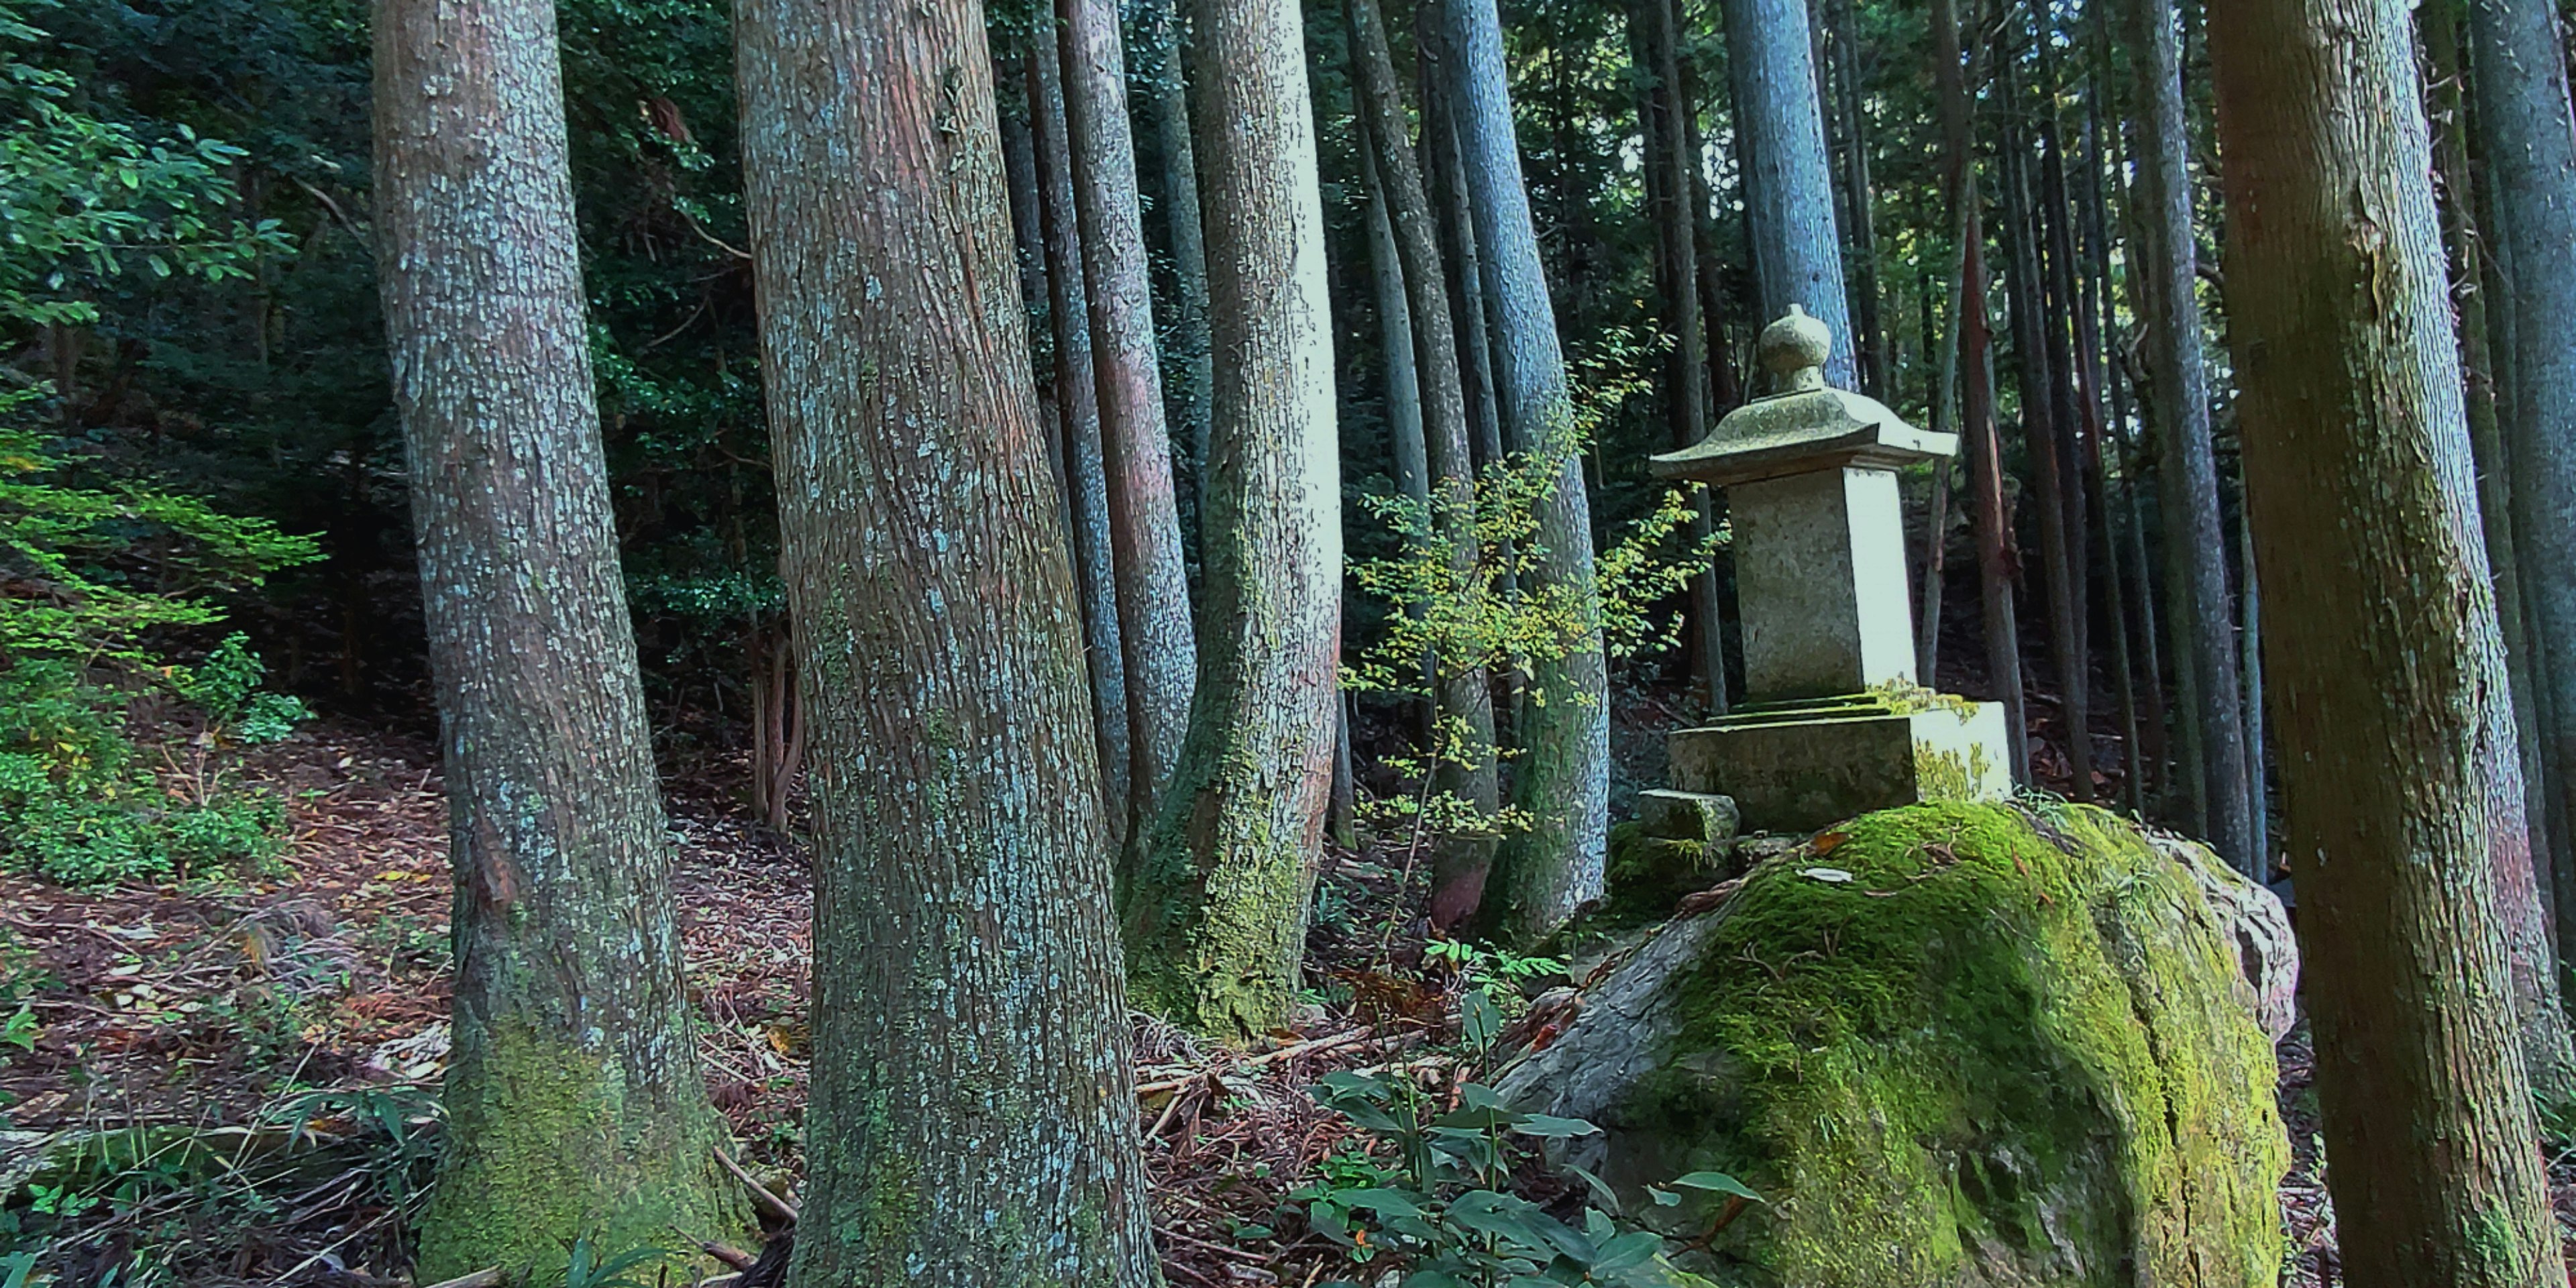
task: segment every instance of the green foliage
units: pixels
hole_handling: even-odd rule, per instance
[[[279,852],[285,807],[274,794],[233,790],[226,775],[206,764],[201,750],[196,774],[173,774],[171,786],[160,783],[125,730],[125,695],[90,681],[81,670],[60,659],[36,658],[0,672],[0,867],[32,871],[68,885],[95,885],[178,876],[259,863]],[[274,694],[246,698],[243,725],[265,735],[292,725]]]
[[[1660,1288],[1693,1282],[1670,1266],[1661,1235],[1622,1223],[1617,1196],[1589,1171],[1563,1162],[1557,1166],[1583,1183],[1591,1199],[1571,1222],[1512,1192],[1516,1164],[1537,1151],[1561,1154],[1566,1141],[1600,1131],[1584,1120],[1514,1111],[1487,1085],[1465,1083],[1454,1107],[1443,1109],[1409,1075],[1341,1072],[1326,1076],[1312,1091],[1318,1102],[1348,1119],[1370,1140],[1369,1148],[1345,1150],[1324,1161],[1321,1178],[1290,1196],[1304,1204],[1311,1226],[1345,1248],[1353,1260],[1373,1266],[1382,1261],[1403,1274],[1403,1288],[1481,1288],[1592,1284]],[[1751,1194],[1730,1177],[1708,1172],[1682,1178],[1674,1184]]]
[[[660,1269],[670,1260],[683,1254],[669,1249],[647,1246],[631,1247],[605,1257],[589,1237],[575,1239],[567,1250],[567,1262],[560,1274],[538,1281],[550,1288],[657,1288],[667,1277],[647,1277],[643,1272]]]
[[[27,62],[26,52],[49,36],[29,21],[35,10],[56,8],[56,0],[0,0],[0,231],[0,321],[54,325],[95,322],[100,314],[83,293],[138,266],[160,279],[183,273],[214,281],[247,276],[247,263],[259,253],[288,254],[293,249],[276,220],[246,221],[224,215],[238,195],[226,173],[244,151],[180,125],[165,138],[146,138],[131,127],[80,111],[72,105],[77,86],[71,75]]]
[[[1344,686],[1365,693],[1427,699],[1444,679],[1480,672],[1531,677],[1558,671],[1547,666],[1598,645],[1616,659],[1669,648],[1678,640],[1679,618],[1655,612],[1684,590],[1724,536],[1697,548],[1681,548],[1695,513],[1690,493],[1670,489],[1596,556],[1596,576],[1588,583],[1541,578],[1540,516],[1606,420],[1650,383],[1640,372],[1647,349],[1615,330],[1585,362],[1571,413],[1535,450],[1512,454],[1481,471],[1470,496],[1434,493],[1427,501],[1393,494],[1363,494],[1359,503],[1399,538],[1396,554],[1353,561],[1351,579],[1385,606],[1384,630],[1345,670]],[[1397,772],[1425,783],[1425,791],[1375,804],[1372,812],[1445,836],[1490,835],[1527,828],[1527,820],[1510,807],[1490,813],[1427,787],[1439,767],[1476,768],[1503,752],[1474,738],[1464,721],[1443,717],[1418,756],[1386,759]],[[1559,693],[1532,679],[1524,692],[1533,704],[1589,700],[1571,688]]]

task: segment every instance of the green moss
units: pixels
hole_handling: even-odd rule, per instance
[[[1586,931],[1614,931],[1670,916],[1676,899],[1715,884],[1725,876],[1733,846],[1649,835],[1639,823],[1616,824],[1609,832],[1604,898],[1601,904],[1581,920]]]
[[[2050,1284],[2270,1284],[2281,1248],[2272,1188],[2288,1159],[2271,1092],[2276,1073],[2269,1042],[2227,994],[2233,967],[2209,917],[2184,915],[2203,899],[2191,879],[2110,814],[2074,807],[2042,819],[2010,806],[1937,802],[1869,815],[1755,869],[1679,995],[1680,1053],[1635,1089],[1617,1117],[1666,1141],[1666,1166],[1730,1169],[1776,1199],[1764,1214],[1732,1225],[1712,1249],[1723,1279],[1816,1288],[2021,1281],[2037,1267]]]
[[[697,1238],[742,1238],[750,1219],[711,1155],[718,1127],[710,1111],[678,1115],[665,1107],[636,1104],[616,1066],[601,1054],[544,1035],[525,1023],[505,1022],[459,1034],[459,1053],[445,1092],[448,1147],[421,1227],[420,1278],[437,1281],[496,1265],[514,1276],[562,1267],[570,1244],[583,1237],[608,1254],[639,1246],[689,1248]]]

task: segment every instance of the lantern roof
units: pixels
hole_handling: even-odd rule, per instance
[[[1762,366],[1772,374],[1774,393],[1753,400],[1727,415],[1698,444],[1649,458],[1655,476],[1727,485],[1848,466],[1892,469],[1914,461],[1949,458],[1957,451],[1957,435],[1918,430],[1876,399],[1826,385],[1822,368],[1831,350],[1832,336],[1825,324],[1792,303],[1789,314],[1765,328],[1756,347]]]

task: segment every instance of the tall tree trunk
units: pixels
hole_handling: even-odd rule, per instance
[[[1808,0],[1722,0],[1745,182],[1744,189],[1764,319],[1777,318],[1798,302],[1836,337],[1825,369],[1828,381],[1839,388],[1855,388],[1857,344],[1851,322],[1813,52]]]
[[[1699,99],[1694,59],[1679,59],[1678,99],[1688,160],[1687,176],[1695,252],[1694,256],[1712,419],[1741,402],[1742,392],[1725,336],[1723,319],[1728,315],[1724,262],[1720,251],[1705,145],[1699,123]],[[1706,710],[1715,717],[1731,710],[1725,658],[1725,599],[1719,573],[1720,561],[1728,557],[1721,549],[1693,579],[1694,614],[1702,625],[1699,646],[1704,657],[1698,664],[1707,677]],[[1709,488],[1694,491],[1689,536],[1695,546],[1706,545],[1717,528],[1717,498]]]
[[[1386,418],[1399,491],[1409,499],[1427,506],[1431,495],[1420,386],[1416,362],[1416,336],[1406,292],[1407,285],[1387,207],[1386,185],[1372,149],[1364,146],[1357,149],[1368,200],[1369,258],[1374,301],[1378,318]]]
[[[1861,389],[1875,397],[1893,398],[1893,369],[1887,330],[1882,323],[1877,244],[1866,113],[1858,59],[1858,32],[1852,0],[1827,0],[1830,16],[1827,31],[1834,92],[1832,100],[1841,154],[1838,167],[1845,204],[1841,227],[1850,239],[1848,279],[1851,283],[1855,334],[1852,341]]]
[[[1365,146],[1371,152],[1390,201],[1391,220],[1417,342],[1416,368],[1421,378],[1424,433],[1432,484],[1434,531],[1462,593],[1479,568],[1474,460],[1437,235],[1419,163],[1406,135],[1405,116],[1382,17],[1374,0],[1344,0],[1350,29],[1353,79]],[[1492,815],[1500,803],[1491,682],[1481,658],[1433,658],[1438,719],[1431,742],[1433,788],[1482,815]],[[1490,869],[1492,847],[1481,834],[1449,838],[1434,876],[1432,924],[1444,930],[1476,910]]]
[[[1341,523],[1331,339],[1320,194],[1300,13],[1296,0],[1198,0],[1193,66],[1208,103],[1200,143],[1208,224],[1212,340],[1229,358],[1216,372],[1205,573],[1208,656],[1183,755],[1129,909],[1129,940],[1140,1001],[1201,1031],[1240,1041],[1285,1023],[1294,1001],[1333,773],[1340,633]]]
[[[1065,449],[1071,549],[1083,613],[1084,640],[1104,807],[1113,843],[1123,842],[1131,824],[1133,724],[1121,628],[1110,498],[1083,265],[1083,245],[1073,181],[1058,49],[1042,23],[1029,57],[1028,90],[1036,144],[1039,194],[1050,285],[1055,395]]]
[[[2069,272],[2074,275],[2074,351],[2081,358],[2083,437],[2080,465],[2086,497],[2087,538],[2099,548],[2106,580],[2100,599],[2112,644],[2112,663],[2123,763],[2123,790],[2132,813],[2144,818],[2143,769],[2132,651],[2124,593],[2123,564],[2112,507],[2117,485],[2108,467],[2116,449],[2116,425],[2105,425],[2109,379],[2105,337],[2117,323],[2108,315],[2110,247],[2101,186],[2102,77],[2086,76],[2081,182],[2071,195],[2082,248],[2069,254]],[[2095,10],[2093,35],[2107,34],[2105,15]]]
[[[1440,0],[1452,96],[1479,248],[1491,277],[1498,355],[1497,387],[1506,430],[1557,465],[1557,484],[1538,502],[1532,592],[1570,597],[1582,619],[1561,656],[1535,659],[1530,679],[1546,700],[1532,702],[1518,729],[1520,753],[1511,798],[1529,817],[1530,829],[1503,844],[1483,903],[1485,920],[1509,938],[1537,938],[1601,890],[1606,851],[1609,757],[1606,660],[1602,652],[1589,504],[1573,429],[1565,369],[1518,157],[1496,0]]]
[[[1960,364],[1963,378],[1962,419],[1967,438],[1989,682],[2005,712],[2011,773],[2016,784],[2031,784],[2027,747],[2027,721],[2019,652],[2009,524],[2003,494],[2003,470],[1995,416],[1980,199],[1975,174],[1970,70],[1963,69],[1955,0],[1933,0],[1932,35],[1944,141],[1946,183],[1961,215],[1962,285],[1958,314]]]
[[[1677,51],[1680,35],[1675,0],[1634,0],[1630,12],[1631,40],[1638,69],[1639,114],[1645,145],[1645,179],[1655,237],[1654,278],[1668,344],[1663,385],[1669,440],[1674,447],[1691,446],[1707,434],[1710,421],[1708,369],[1697,257],[1700,217],[1699,157],[1685,123],[1692,110],[1684,95]],[[1701,569],[1690,585],[1689,631],[1692,666],[1712,709],[1725,709],[1725,677],[1714,563]],[[1708,524],[1706,489],[1699,489],[1693,536],[1704,538]]]
[[[1924,686],[1938,689],[1937,671],[1947,558],[1947,542],[1953,487],[1953,463],[1943,461],[1932,464],[1932,491],[1928,509],[1917,635],[1917,675]],[[1952,200],[1952,232],[1955,246],[1948,295],[1952,313],[1950,329],[1940,340],[1939,370],[1933,394],[1933,427],[1936,433],[1959,433],[1957,392],[1960,372],[1961,310],[1965,292],[1964,276],[1967,223],[1965,209]],[[1927,351],[1935,342],[1927,289],[1924,341]]]
[[[1130,841],[1149,827],[1179,752],[1198,667],[1175,498],[1125,83],[1125,65],[1116,0],[1058,0],[1064,99],[1086,277],[1105,455],[1118,610],[1131,732]],[[1137,861],[1131,843],[1125,864]]]
[[[2538,651],[2530,634],[2513,525],[2510,455],[2500,420],[2485,282],[2489,266],[2486,241],[2477,220],[2478,197],[2469,160],[2469,115],[2459,37],[2465,13],[2463,0],[2446,0],[2419,10],[2419,33],[2427,59],[2435,161],[2461,349],[2465,402],[2480,493],[2480,515],[2497,597],[2525,787],[2527,820],[2561,944],[2576,921],[2576,850],[2563,829],[2548,825],[2556,811],[2535,694]]]
[[[1449,88],[1451,80],[1436,12],[1426,6],[1417,16],[1414,33],[1422,103],[1422,154],[1441,235],[1444,270],[1458,346],[1462,388],[1468,407],[1471,438],[1480,468],[1502,460],[1504,451],[1481,262]]]
[[[2576,546],[2576,378],[2576,357],[2562,335],[2576,304],[2576,121],[2571,121],[2567,66],[2555,5],[2524,0],[2471,0],[2469,30],[2479,74],[2473,79],[2495,229],[2513,329],[2512,393],[2502,420],[2508,453],[2514,550],[2556,554],[2519,562],[2529,641],[2538,651],[2532,677],[2548,687],[2539,760],[2556,791],[2559,818],[2576,818],[2576,563],[2564,555]],[[2576,1100],[2576,1080],[2538,899],[2522,899],[2525,872],[2498,873],[2524,1004],[2534,1087],[2554,1103]]]
[[[1070,562],[1041,526],[995,520],[1038,510],[1047,484],[1021,312],[1008,296],[1010,252],[981,8],[970,0],[747,0],[736,7],[743,154],[788,593],[804,668],[815,765],[815,1053],[808,1120],[809,1184],[788,1281],[801,1288],[847,1283],[1157,1285],[1133,1097],[1119,949],[1109,918],[1110,876]]]
[[[2261,581],[2271,595],[2290,853],[2301,856],[2299,924],[2332,1194],[2348,1284],[2528,1287],[2566,1283],[2518,1042],[2508,938],[2496,915],[2504,850],[2519,850],[2523,828],[2498,629],[2477,519],[2456,349],[2450,329],[2422,103],[2403,0],[2235,0],[2208,10],[2229,213],[2229,311]]]
[[[2130,0],[2127,38],[2137,75],[2137,195],[2146,237],[2138,248],[2153,381],[2151,409],[2160,430],[2162,503],[2172,640],[2185,715],[2184,773],[2205,805],[2207,839],[2220,853],[2261,880],[2251,853],[2249,775],[2244,753],[2232,602],[2227,588],[2225,539],[2209,420],[2209,396],[2195,283],[2197,271],[2178,27],[2173,0]]]
[[[560,1265],[565,1243],[587,1234],[623,1247],[648,1242],[673,1223],[717,1237],[746,1223],[713,1153],[726,1138],[697,1070],[669,872],[670,851],[620,567],[589,358],[553,5],[542,0],[380,0],[373,17],[376,237],[393,388],[406,442],[428,646],[440,718],[454,876],[453,1052],[444,1084],[447,1148],[421,1229],[420,1266],[440,1278],[499,1264],[515,1275]]]
[[[1184,26],[1176,0],[1145,0],[1133,11],[1144,48],[1143,71],[1160,164],[1157,206],[1167,228],[1174,274],[1173,363],[1180,368],[1176,404],[1179,438],[1190,445],[1190,468],[1200,520],[1204,523],[1213,375],[1213,351],[1209,343],[1207,261],[1182,50]]]
[[[2065,348],[2051,336],[2055,320],[2049,309],[2038,243],[2041,235],[2028,179],[2029,152],[2017,129],[2005,131],[2002,172],[2009,295],[2025,445],[2032,461],[2033,477],[2025,495],[2035,501],[2040,530],[2042,579],[2048,600],[2050,634],[2070,776],[2070,795],[2079,800],[2091,800],[2087,673],[2077,623],[2080,612],[2072,578],[2073,532],[2065,506],[2068,463],[2060,416],[2065,409],[2056,368]]]

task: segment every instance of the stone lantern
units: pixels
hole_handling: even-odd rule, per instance
[[[1918,684],[1897,467],[1954,455],[1957,436],[1917,430],[1876,400],[1825,385],[1822,370],[1833,339],[1824,325],[1793,304],[1789,315],[1763,330],[1758,355],[1776,390],[1730,413],[1698,444],[1651,458],[1656,476],[1697,481],[1728,489],[1747,700],[1725,718],[1671,735],[1670,754],[1677,789],[1734,798],[1746,826],[1773,831],[1811,830],[1871,810],[1931,799],[1992,799],[2010,795],[2008,735],[2001,707],[1932,692]]]

